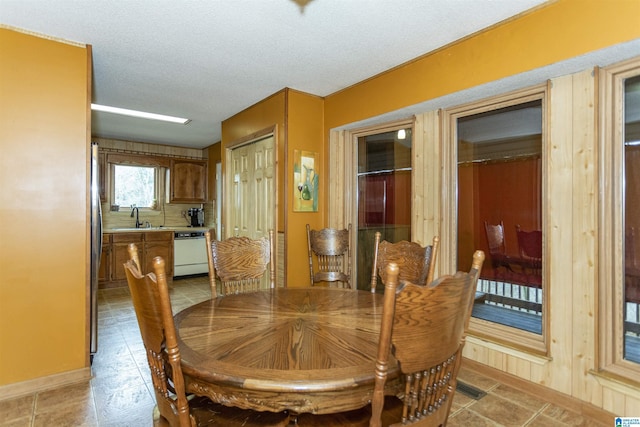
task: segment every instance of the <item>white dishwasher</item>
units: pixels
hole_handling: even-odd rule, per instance
[[[208,262],[206,248],[206,242],[204,232],[200,231],[181,231],[174,234],[174,277],[184,276],[208,273]]]

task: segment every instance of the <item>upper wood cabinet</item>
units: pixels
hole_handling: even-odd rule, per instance
[[[169,203],[203,203],[207,201],[207,160],[202,160],[171,159],[169,175],[170,186]]]

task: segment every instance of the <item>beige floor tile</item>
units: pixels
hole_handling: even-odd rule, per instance
[[[155,402],[149,368],[128,289],[124,288],[100,289],[99,294],[99,348],[92,365],[93,379],[88,383],[82,383],[15,399],[0,401],[0,427],[79,427],[152,427]],[[533,427],[559,427],[568,426],[605,427],[593,421],[587,420],[561,408],[499,383],[494,379],[465,369],[463,364],[459,377],[460,381],[489,393],[485,397],[475,400],[459,392],[455,393],[448,427],[498,427],[502,426]],[[171,293],[173,308],[175,312],[211,297],[207,276],[173,281]]]
[[[465,407],[471,404],[476,401],[476,400],[458,391],[457,390],[454,394],[452,405],[453,408],[460,407]]]
[[[489,419],[494,420],[499,423],[506,426],[522,426],[534,416],[536,412],[510,401],[489,393],[481,399],[469,406],[469,409]]]
[[[543,414],[539,414],[526,426],[529,427],[566,427],[568,425],[558,420],[556,420]]]
[[[501,384],[491,390],[491,393],[498,396],[528,408],[535,412],[542,410],[548,403],[529,394],[505,385]]]
[[[7,421],[21,419],[26,417],[30,418],[33,413],[34,408],[35,396],[33,395],[29,395],[8,400],[4,400],[0,401],[0,420]]]
[[[98,427],[98,422],[95,409],[93,405],[87,406],[69,404],[69,405],[54,407],[47,411],[40,413],[36,413],[34,419],[33,427],[49,427],[53,426],[60,427]]]
[[[60,408],[70,406],[75,408],[81,411],[83,407],[94,408],[94,404],[92,388],[90,382],[84,382],[38,393],[36,396],[35,413],[38,414]]]
[[[6,420],[4,420],[0,419],[0,427],[31,427],[31,423],[32,415],[24,417],[18,419]]]
[[[495,422],[480,415],[468,409],[462,409],[461,411],[449,417],[447,424],[448,427],[496,427],[501,425]]]
[[[544,415],[561,422],[569,426],[592,427],[604,427],[605,425],[594,420],[589,420],[577,414],[553,404],[550,404],[542,413]],[[613,418],[611,424],[613,426]]]
[[[498,385],[498,382],[492,378],[480,375],[478,373],[465,369],[463,364],[460,369],[458,377],[458,380],[467,384],[478,388],[484,391],[487,391],[494,387]]]

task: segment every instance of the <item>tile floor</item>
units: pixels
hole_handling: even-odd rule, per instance
[[[0,402],[0,427],[59,427],[63,426],[114,427],[153,427],[152,412],[155,405],[148,368],[142,343],[127,288],[99,290],[99,350],[94,359],[92,368],[93,378],[89,381]],[[553,404],[536,398],[468,370],[463,367],[460,374],[461,381],[487,392],[479,401],[456,392],[448,427],[525,426],[534,427],[587,426],[600,427],[605,425],[572,413]],[[174,281],[171,297],[174,311],[178,311],[210,297],[207,278],[201,277]]]

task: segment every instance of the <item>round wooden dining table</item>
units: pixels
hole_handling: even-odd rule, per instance
[[[287,410],[296,413],[334,413],[363,407],[370,402],[373,390],[382,306],[382,295],[357,290],[317,287],[307,288],[279,288],[215,298],[192,306],[174,315],[187,392],[208,397],[216,402],[241,408],[276,412]],[[400,386],[397,362],[391,356],[385,393],[398,394]]]

